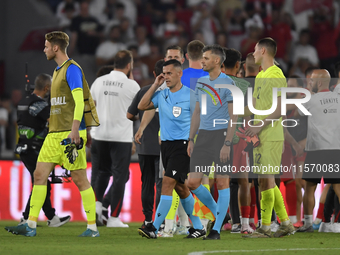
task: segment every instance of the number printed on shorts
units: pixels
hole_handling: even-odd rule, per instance
[[[261,164],[260,161],[261,157],[261,153],[256,153],[255,156],[255,163],[257,164]]]

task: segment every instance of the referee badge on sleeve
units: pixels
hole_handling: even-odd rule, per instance
[[[176,118],[180,116],[181,114],[182,108],[181,107],[173,106],[173,114],[175,118],[176,116]]]

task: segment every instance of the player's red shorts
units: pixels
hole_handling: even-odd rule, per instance
[[[291,147],[289,143],[285,141],[284,144],[284,151],[282,155],[281,166],[282,164],[282,170],[280,178],[281,178],[281,182],[285,182],[291,180],[295,178],[294,168],[295,164],[293,160],[293,156]]]

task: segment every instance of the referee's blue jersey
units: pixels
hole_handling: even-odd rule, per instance
[[[159,109],[160,129],[160,136],[162,141],[188,140],[189,136],[190,128],[191,116],[194,110],[196,101],[194,91],[187,87],[183,85],[180,90],[173,93],[167,88],[161,91],[158,91],[153,95],[152,100],[154,107]]]

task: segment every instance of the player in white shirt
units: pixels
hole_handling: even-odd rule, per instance
[[[128,227],[128,225],[122,223],[118,217],[120,213],[123,201],[125,188],[125,184],[129,179],[129,166],[130,162],[133,132],[133,122],[126,118],[126,112],[136,94],[140,89],[138,83],[128,78],[133,68],[133,60],[131,51],[123,50],[118,52],[114,58],[114,70],[108,74],[97,78],[91,88],[91,93],[95,102],[101,125],[91,130],[92,142],[91,152],[92,156],[92,171],[98,171],[98,177],[94,188],[97,200],[96,205],[96,210],[98,215],[102,214],[101,202],[109,180],[111,175],[113,176],[113,182],[109,192],[111,195],[111,216],[107,222],[107,227]],[[104,209],[109,206],[103,204]]]
[[[323,69],[314,70],[310,78],[311,80],[312,91],[315,93],[308,102],[302,105],[312,114],[308,116],[307,140],[305,149],[307,152],[304,169],[297,169],[297,171],[303,171],[303,177],[306,181],[306,190],[303,198],[305,223],[303,227],[299,228],[297,232],[314,232],[312,224],[313,222],[313,210],[315,202],[314,193],[317,185],[323,176],[325,183],[331,183],[336,194],[340,198],[340,178],[338,177],[340,169],[340,134],[338,131],[340,124],[340,97],[329,90],[329,85],[331,78],[329,72]],[[299,109],[298,114],[302,116],[303,112]]]

